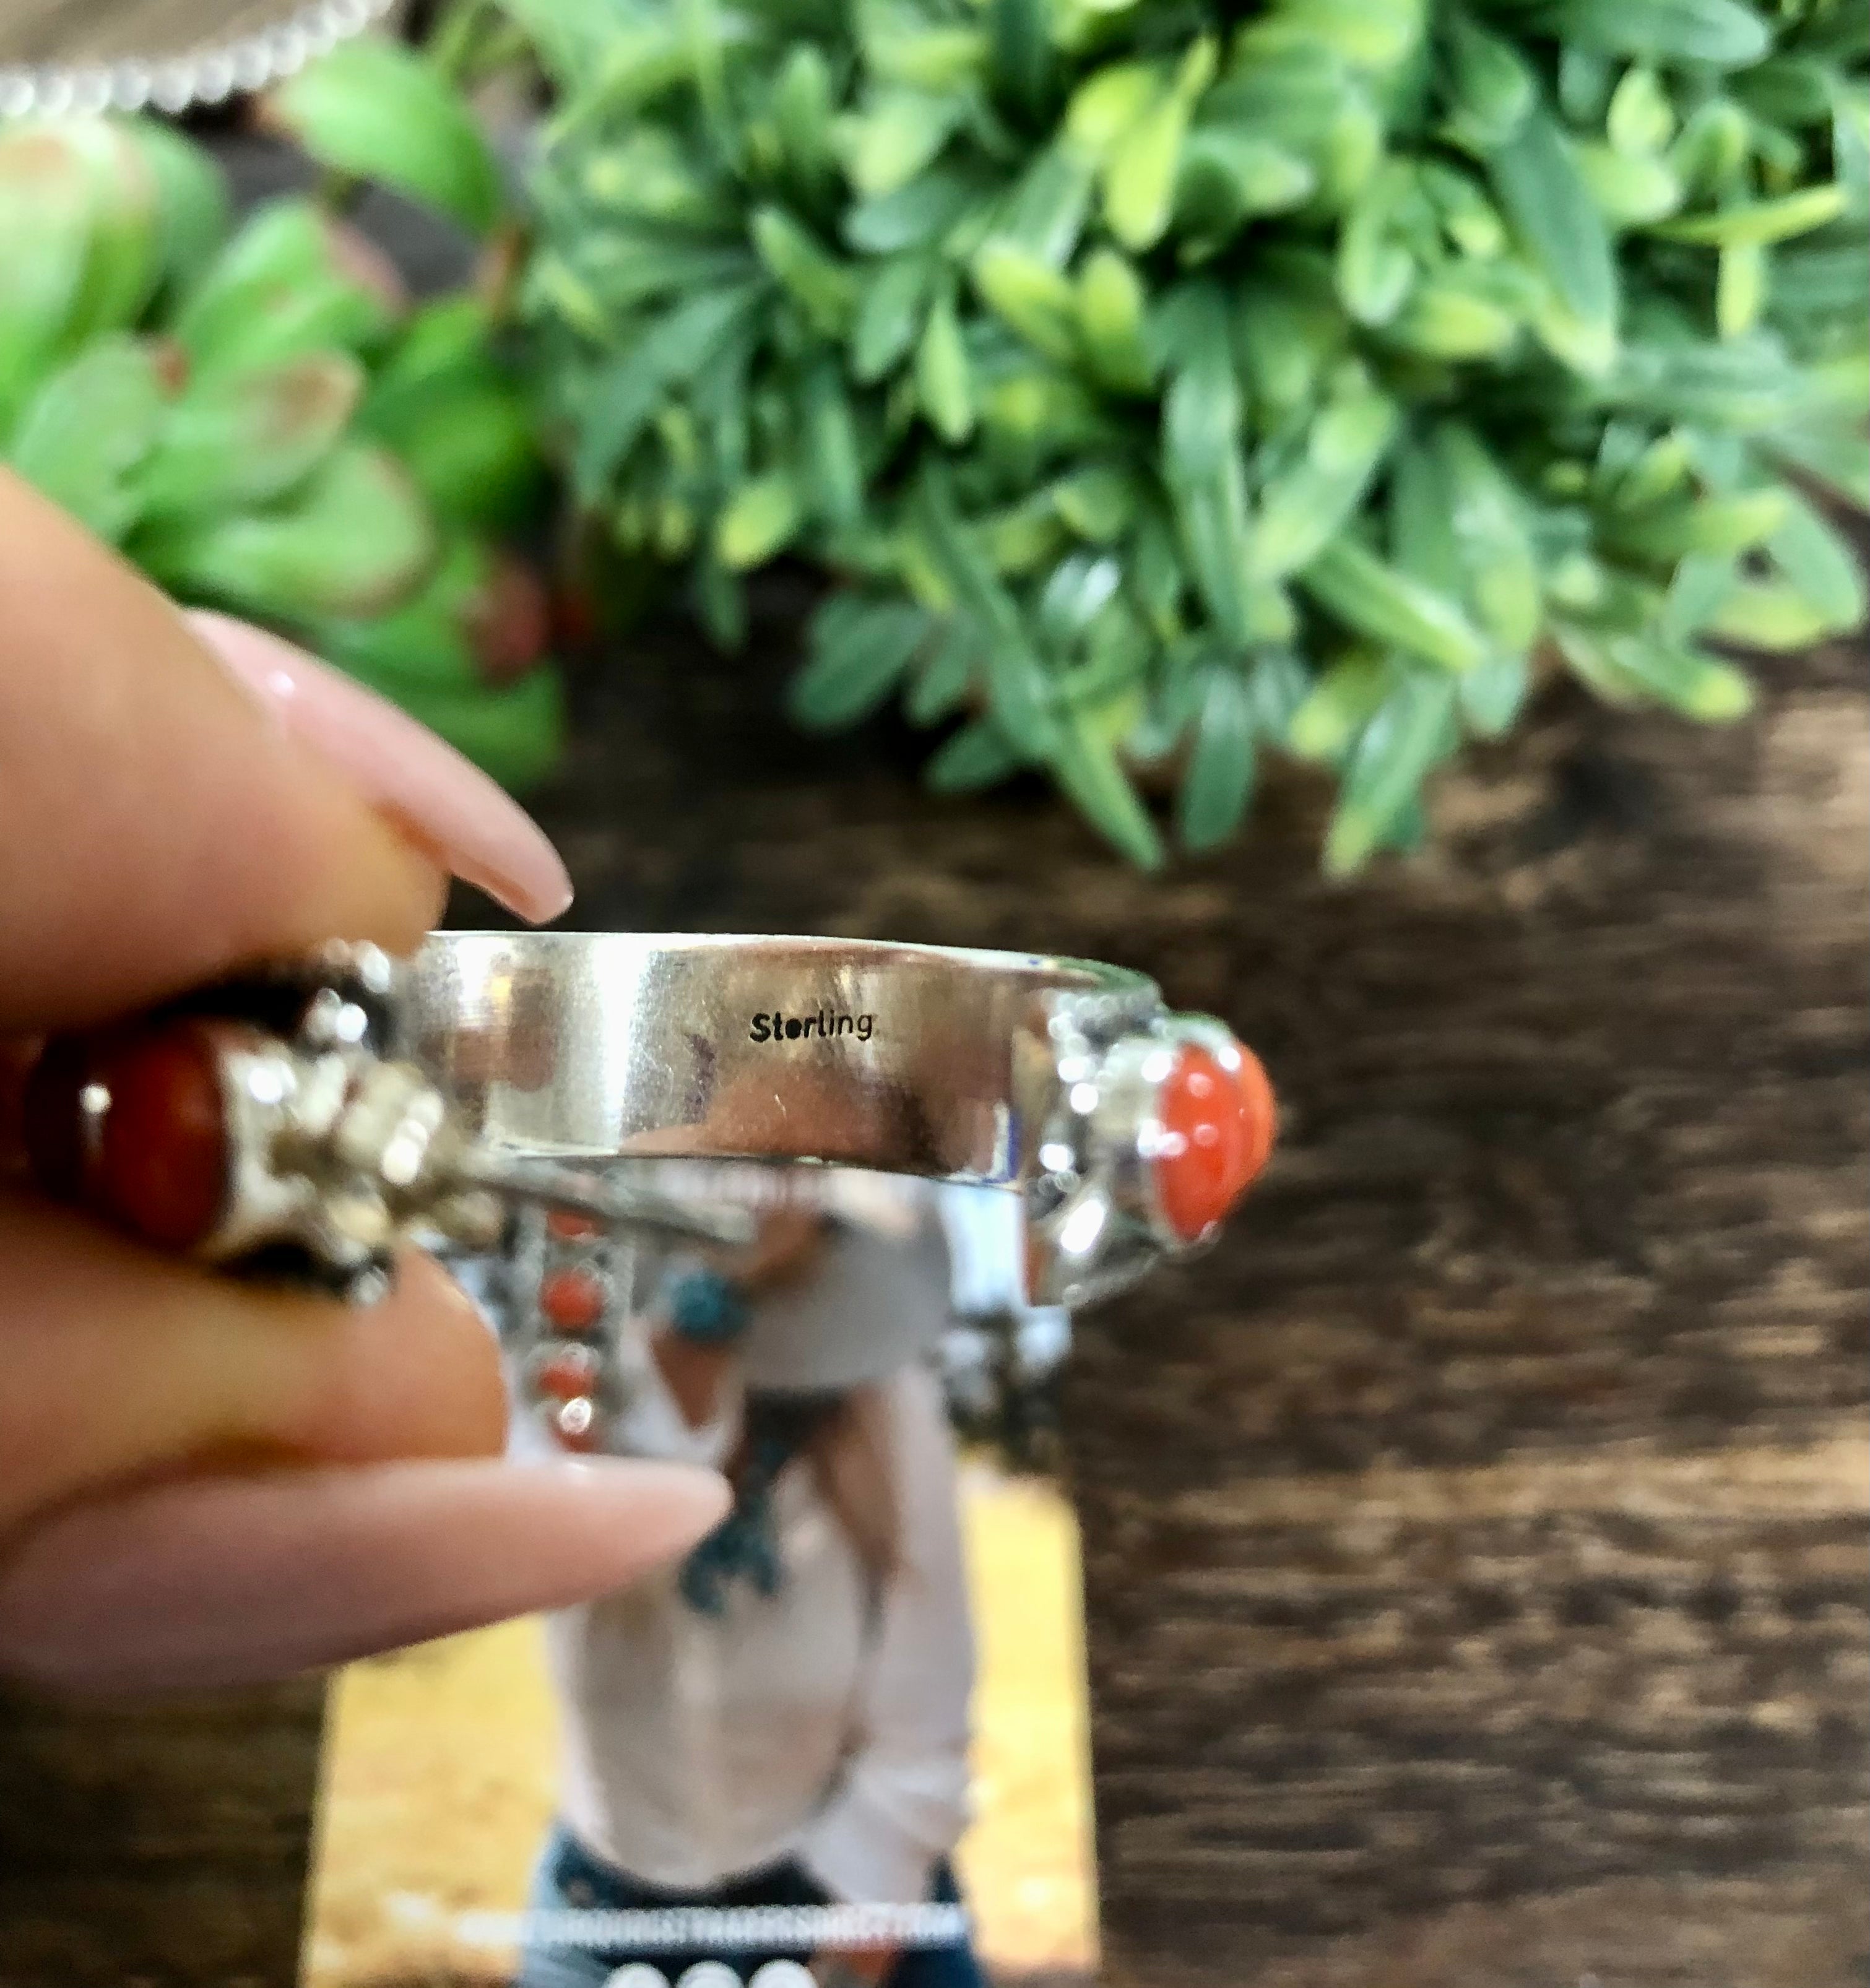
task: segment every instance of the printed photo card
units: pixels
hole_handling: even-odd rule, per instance
[[[1097,1954],[1080,1569],[1074,1514],[1057,1478],[1053,1384],[1071,1338],[1066,1314],[1024,1303],[1018,1203],[1004,1192],[837,1170],[665,1160],[614,1163],[619,1173],[668,1195],[754,1209],[758,1239],[731,1253],[619,1239],[565,1214],[521,1215],[500,1256],[455,1264],[501,1341],[512,1395],[515,1459],[603,1454],[691,1459],[722,1469],[734,1494],[730,1515],[677,1566],[594,1602],[353,1665],[333,1681],[304,1939],[302,1988],[1091,1988]]]

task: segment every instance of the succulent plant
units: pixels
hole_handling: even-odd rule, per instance
[[[535,778],[556,756],[561,722],[556,675],[543,664],[546,621],[539,587],[494,538],[536,502],[541,468],[523,404],[492,353],[487,306],[463,294],[412,308],[387,265],[318,201],[293,197],[266,204],[235,229],[220,171],[200,147],[161,123],[78,119],[0,128],[0,456],[187,604],[221,606],[299,637],[409,708],[506,780]],[[364,58],[403,71],[407,60],[387,49]]]
[[[1261,752],[1294,754],[1336,773],[1327,864],[1342,871],[1422,833],[1423,779],[1468,739],[1510,729],[1540,670],[1563,668],[1605,698],[1728,720],[1748,708],[1750,681],[1719,645],[1791,648],[1862,620],[1862,577],[1826,507],[1868,504],[1870,15],[1845,0],[506,0],[556,90],[533,184],[537,235],[522,296],[580,502],[626,550],[685,566],[708,626],[728,644],[741,631],[742,575],[783,554],[806,557],[832,577],[792,703],[804,724],[846,724],[898,695],[915,722],[945,729],[928,777],[952,789],[1041,768],[1134,860],[1159,861],[1163,837],[1138,789],[1172,776],[1182,843],[1216,845],[1242,822]]]

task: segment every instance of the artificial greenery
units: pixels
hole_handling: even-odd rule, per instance
[[[262,205],[235,230],[221,172],[200,148],[163,123],[76,119],[0,129],[0,456],[181,599],[249,615],[303,641],[399,702],[510,783],[533,779],[556,757],[562,725],[556,677],[543,662],[543,596],[494,540],[536,503],[541,472],[524,404],[492,356],[487,306],[465,294],[413,307],[320,201],[294,197]],[[461,107],[386,45],[353,56],[369,73],[366,101],[412,96],[424,144],[404,181],[465,221],[492,222],[498,191],[478,134]],[[342,64],[301,79],[316,122],[323,93],[360,80]]]
[[[1870,9],[1850,0],[507,0],[555,90],[533,184],[536,239],[520,294],[579,500],[624,548],[686,565],[708,627],[730,644],[742,631],[742,576],[782,554],[803,555],[834,577],[793,702],[807,725],[845,724],[897,694],[916,723],[946,729],[928,776],[952,789],[1040,767],[1135,860],[1159,861],[1162,837],[1135,785],[1174,776],[1180,839],[1203,848],[1234,833],[1267,750],[1335,769],[1339,793],[1326,860],[1341,871],[1420,834],[1423,777],[1471,738],[1510,729],[1539,669],[1565,668],[1601,695],[1726,720],[1748,708],[1750,679],[1709,642],[1784,649],[1856,624],[1865,605],[1858,566],[1812,497],[1870,505],[1866,441]]]

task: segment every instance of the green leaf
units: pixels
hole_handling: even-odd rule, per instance
[[[916,675],[905,700],[908,715],[915,725],[926,726],[938,722],[966,703],[979,661],[972,625],[965,619],[955,618],[947,623],[941,640]]]
[[[161,188],[150,156],[131,140],[127,127],[113,120],[79,117],[66,120],[60,128],[76,167],[90,181],[90,237],[84,266],[64,332],[73,347],[80,340],[131,328],[140,316],[162,272],[159,238]]]
[[[1774,430],[1765,440],[1774,458],[1792,465],[1860,509],[1870,511],[1870,439],[1851,425],[1834,420],[1828,422],[1791,424]]]
[[[1862,566],[1853,547],[1807,499],[1787,491],[1788,506],[1784,519],[1765,539],[1765,546],[1782,575],[1818,619],[1821,633],[1843,634],[1861,627],[1866,615],[1865,583]]]
[[[1421,0],[1280,0],[1280,4],[1247,27],[1239,44],[1246,52],[1324,46],[1356,66],[1379,70],[1393,68],[1412,54],[1422,35],[1424,10]]]
[[[1575,675],[1611,702],[1655,701],[1705,722],[1731,722],[1746,715],[1754,701],[1750,680],[1738,668],[1686,644],[1671,644],[1639,634],[1606,634],[1561,619],[1553,624],[1558,647]]]
[[[1248,688],[1236,669],[1219,666],[1208,671],[1195,722],[1195,739],[1178,795],[1178,832],[1182,845],[1193,851],[1212,848],[1230,839],[1244,816],[1253,785],[1256,712]]]
[[[1665,218],[1681,206],[1685,194],[1679,178],[1666,159],[1654,154],[1622,153],[1607,146],[1589,143],[1577,145],[1573,154],[1580,175],[1605,219],[1616,228],[1645,226]]]
[[[1483,155],[1512,138],[1538,101],[1538,85],[1523,56],[1512,43],[1476,23],[1465,13],[1450,8],[1443,27],[1450,104],[1449,135],[1466,150]]]
[[[124,128],[150,167],[157,188],[161,279],[171,291],[184,287],[201,276],[226,238],[230,225],[231,203],[225,174],[209,153],[168,123],[145,117],[130,121]]]
[[[67,144],[66,125],[0,124],[0,238],[6,245],[0,260],[0,439],[5,438],[12,414],[39,379],[42,370],[63,338],[77,299],[90,247],[93,199],[90,177]]]
[[[742,571],[763,563],[789,544],[803,521],[804,509],[798,488],[790,475],[775,470],[742,485],[723,511],[716,523],[714,541],[717,556],[729,571]]]
[[[1166,90],[1162,75],[1151,63],[1114,63],[1096,70],[1077,87],[1068,104],[1064,120],[1066,135],[1076,148],[1101,161],[1107,161],[1113,148],[1162,99]]]
[[[1353,874],[1385,842],[1401,817],[1417,802],[1425,775],[1452,745],[1456,688],[1451,678],[1409,671],[1384,699],[1360,735],[1345,770],[1337,807],[1327,837],[1324,860],[1327,872],[1339,876]]]
[[[987,9],[994,86],[1001,102],[1020,119],[1036,126],[1049,110],[1056,84],[1056,63],[1050,39],[1050,9],[1046,0],[989,0]]]
[[[952,295],[945,288],[932,307],[915,356],[915,379],[919,404],[930,423],[945,441],[956,445],[965,441],[975,428],[976,412],[971,369],[955,313]]]
[[[1331,664],[1293,711],[1285,733],[1289,749],[1303,759],[1330,764],[1342,758],[1381,702],[1391,684],[1391,671],[1383,660],[1355,652]]]
[[[1844,189],[1834,184],[1811,186],[1775,198],[1734,204],[1711,213],[1681,217],[1658,226],[1654,232],[1672,240],[1728,248],[1767,245],[1814,230],[1837,218],[1844,211]]]
[[[1564,41],[1611,52],[1662,62],[1700,63],[1724,69],[1744,68],[1765,56],[1771,43],[1769,29],[1757,12],[1740,0],[1564,0],[1543,12],[1549,31]]]
[[[135,475],[153,445],[163,421],[164,398],[154,360],[145,345],[115,336],[95,343],[77,358],[47,378],[23,410],[10,451],[11,465],[27,481],[107,542],[119,542],[142,510]]]
[[[1092,368],[1105,384],[1120,391],[1144,392],[1151,386],[1155,369],[1145,343],[1146,293],[1133,265],[1115,250],[1101,246],[1086,258],[1080,269],[1077,291],[1077,316],[1079,332]]]
[[[867,276],[852,334],[852,370],[861,384],[871,384],[885,377],[915,342],[932,272],[928,262],[920,256],[898,255],[881,263]]]
[[[1466,580],[1453,525],[1450,493],[1440,465],[1429,448],[1412,438],[1398,448],[1393,458],[1389,480],[1389,552],[1398,568],[1428,586],[1459,599],[1463,593]]]
[[[759,286],[739,286],[698,295],[675,308],[593,377],[579,428],[574,464],[579,489],[593,495],[634,446],[661,397],[672,386],[693,377],[725,347],[762,297]]]
[[[1280,423],[1310,407],[1324,373],[1337,356],[1349,329],[1337,306],[1304,300],[1290,291],[1256,282],[1242,286],[1234,323],[1242,370],[1255,400]]]
[[[1010,744],[1033,758],[1047,758],[1054,749],[1059,732],[1047,672],[1016,604],[955,516],[941,478],[925,473],[917,497],[916,510],[931,553],[959,605],[980,627],[993,717]]]
[[[1670,142],[1676,130],[1676,115],[1666,90],[1653,69],[1638,63],[1628,68],[1611,95],[1606,115],[1606,134],[1613,149],[1626,156],[1639,157],[1658,153]]]
[[[1387,397],[1356,384],[1319,414],[1310,427],[1304,452],[1297,462],[1267,480],[1257,507],[1249,555],[1254,573],[1266,580],[1277,579],[1304,566],[1338,532],[1353,515],[1385,458],[1398,427],[1397,409]]]
[[[1489,160],[1493,186],[1504,215],[1528,259],[1549,279],[1557,297],[1577,327],[1587,356],[1607,364],[1616,347],[1618,310],[1618,286],[1609,236],[1566,137],[1549,113],[1541,107],[1528,113],[1513,138],[1496,149]]]
[[[971,264],[972,279],[983,302],[1035,350],[1050,358],[1069,363],[1077,356],[1078,300],[1068,279],[1041,260],[1003,238],[985,242]]]
[[[1703,626],[1703,631],[1715,639],[1760,650],[1784,653],[1806,647],[1831,632],[1824,617],[1794,588],[1780,581],[1744,582],[1733,588]]]
[[[485,235],[499,217],[502,202],[498,169],[471,113],[442,78],[418,57],[386,39],[364,35],[340,43],[279,86],[269,100],[269,114],[322,165],[384,185],[451,217],[472,234]]]
[[[433,522],[405,471],[382,450],[350,443],[333,452],[288,503],[272,510],[206,520],[174,520],[138,532],[129,549],[139,563],[179,599],[221,605],[262,619],[296,622],[330,617],[357,617],[384,612],[414,593],[432,572],[439,549]]]
[[[533,419],[519,397],[497,380],[459,382],[420,418],[391,431],[367,413],[360,431],[389,442],[438,516],[451,523],[486,530],[520,529],[537,519],[550,490]]]
[[[470,699],[486,687],[473,637],[492,617],[490,604],[497,589],[492,559],[472,539],[458,536],[447,548],[429,580],[417,593],[388,612],[361,618],[338,617],[303,621],[296,630],[318,654],[405,706],[414,695],[440,692]]]
[[[1243,411],[1219,292],[1206,289],[1195,292],[1181,363],[1163,400],[1164,474],[1173,499],[1177,525],[1195,583],[1218,626],[1234,641],[1246,643],[1254,634],[1248,597],[1251,553],[1240,435]]]
[[[951,737],[929,761],[924,775],[932,790],[950,795],[969,792],[998,783],[1020,769],[1023,762],[1018,753],[990,722],[980,719],[965,726]]]
[[[364,369],[350,354],[330,352],[286,361],[279,366],[228,376],[212,375],[184,394],[172,408],[137,482],[144,512],[148,517],[206,517],[271,502],[293,489],[326,457],[347,431],[364,392]]]
[[[1280,144],[1232,125],[1202,124],[1191,130],[1182,147],[1175,196],[1176,220],[1192,236],[1219,245],[1252,217],[1290,211],[1309,200],[1319,188],[1319,172],[1307,157]]]
[[[859,115],[845,120],[840,129],[844,157],[853,184],[861,194],[874,199],[894,192],[915,179],[938,154],[965,112],[965,100],[959,96],[934,94],[921,90],[900,89],[881,91]]]
[[[1052,763],[1060,786],[1094,827],[1138,867],[1151,871],[1162,867],[1165,853],[1158,831],[1118,761],[1114,747],[1097,730],[1076,716],[1065,728]]]
[[[331,223],[310,201],[294,198],[272,202],[257,209],[230,240],[181,303],[172,329],[191,357],[194,376],[255,367],[338,347],[362,353],[380,343],[395,322],[398,308],[386,296],[346,269]]]
[[[1468,596],[1483,626],[1505,650],[1518,654],[1530,648],[1542,617],[1540,566],[1523,499],[1473,431],[1458,424],[1445,422],[1435,431],[1432,444]]]
[[[1347,212],[1339,237],[1336,269],[1337,292],[1349,315],[1360,324],[1376,327],[1389,323],[1401,308],[1417,273],[1415,260],[1395,233],[1399,207],[1409,193],[1411,181],[1406,169],[1393,161],[1368,182]]]
[[[1136,498],[1133,478],[1113,465],[1092,462],[1063,478],[1053,486],[1052,498],[1060,516],[1080,538],[1099,545],[1114,543],[1128,529],[1135,515]]]
[[[763,264],[798,304],[812,326],[824,337],[841,339],[850,326],[857,302],[856,277],[849,266],[829,253],[806,228],[780,208],[769,205],[756,211],[751,221],[752,237]]]
[[[833,596],[814,615],[810,631],[810,657],[789,691],[788,708],[796,720],[809,729],[834,729],[855,722],[878,707],[896,686],[935,624],[927,611],[911,604],[844,593]]]
[[[864,485],[855,415],[837,367],[828,361],[813,367],[805,384],[803,431],[808,481],[814,513],[834,528],[849,527],[858,520],[863,509]]]
[[[1383,563],[1354,542],[1341,536],[1308,563],[1300,574],[1300,583],[1312,597],[1348,627],[1385,646],[1402,648],[1456,674],[1477,667],[1488,654],[1486,642],[1456,601]]]
[[[1417,284],[1386,336],[1395,343],[1425,357],[1441,361],[1465,361],[1498,357],[1507,353],[1517,340],[1523,326],[1518,313],[1501,300],[1499,287],[1483,272],[1470,272],[1455,264]]]
[[[847,211],[844,225],[844,237],[851,248],[868,254],[891,255],[935,244],[982,197],[982,186],[966,173],[950,167],[937,167],[884,196],[862,202]]]
[[[823,50],[810,42],[795,43],[786,56],[773,93],[773,113],[786,158],[801,192],[811,201],[827,188],[837,164],[837,136],[834,114],[837,86]]]
[[[1063,269],[1076,248],[1084,224],[1096,177],[1093,163],[1079,150],[1067,144],[1054,144],[1039,153],[999,208],[992,225],[994,235],[1011,242],[1053,269]]]
[[[1212,76],[1216,59],[1213,42],[1205,37],[1191,47],[1174,84],[1117,140],[1106,157],[1104,176],[1105,221],[1120,244],[1133,251],[1148,248],[1161,238],[1171,219],[1184,140],[1194,105]]]
[[[1499,651],[1456,680],[1461,709],[1466,722],[1479,737],[1490,739],[1502,737],[1518,718],[1530,688],[1532,674],[1526,654]]]
[[[1781,527],[1791,512],[1791,494],[1777,487],[1725,495],[1679,499],[1633,516],[1618,516],[1605,519],[1604,537],[1625,556],[1667,566],[1690,553],[1735,554],[1762,544]]]

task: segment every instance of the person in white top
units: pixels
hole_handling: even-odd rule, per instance
[[[761,1242],[729,1267],[688,1266],[671,1276],[639,1348],[610,1448],[723,1468],[736,1489],[734,1513],[680,1567],[548,1619],[548,1651],[561,1717],[560,1814],[537,1868],[519,1988],[597,1988],[629,1963],[651,1962],[672,1980],[705,1956],[748,1980],[776,1959],[810,1963],[815,1979],[893,1988],[981,1988],[984,1980],[954,1911],[932,1915],[937,1943],[728,1942],[672,1950],[666,1940],[553,1941],[550,1914],[720,1907],[959,1905],[950,1856],[967,1821],[967,1753],[973,1658],[958,1518],[955,1460],[939,1384],[924,1361],[949,1314],[949,1276],[934,1192],[919,1184],[873,1179],[843,1195],[839,1212],[777,1209],[763,1216]]]

